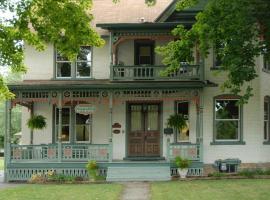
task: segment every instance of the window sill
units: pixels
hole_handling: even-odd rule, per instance
[[[220,70],[222,68],[218,66],[214,66],[216,67],[211,67],[210,69],[211,71],[214,70],[212,71]]]
[[[79,80],[77,81],[83,80],[81,81],[90,80],[94,80],[94,78],[90,77],[88,78],[53,78],[50,80],[57,81],[72,81],[77,80],[75,81]]]
[[[217,141],[213,141],[215,142],[211,142],[210,145],[243,145],[247,144],[243,141],[221,141],[223,142],[219,141],[221,142]]]
[[[270,70],[263,68],[262,67],[262,71],[266,73],[270,74]]]
[[[270,141],[265,141],[264,140],[263,145],[270,145]]]

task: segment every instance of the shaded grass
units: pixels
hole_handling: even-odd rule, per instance
[[[122,186],[118,184],[98,184],[66,185],[36,185],[28,185],[20,186],[13,188],[6,189],[0,190],[0,199],[3,200],[57,200],[59,199],[68,200],[118,200],[122,190]]]
[[[270,180],[261,180],[257,179],[255,180],[247,179],[245,180],[220,180],[186,181],[178,181],[162,183],[153,183],[151,188],[152,200],[208,200],[270,200]]]

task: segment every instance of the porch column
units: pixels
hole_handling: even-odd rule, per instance
[[[6,100],[5,111],[5,129],[4,146],[4,161],[5,159],[4,166],[4,181],[7,182],[8,182],[8,177],[7,166],[10,162],[11,156],[11,147],[10,149],[11,141],[10,139],[11,135],[11,115],[12,107],[11,102],[9,99],[7,102]]]
[[[110,78],[112,81],[113,77],[113,70],[114,60],[113,45],[113,34],[114,33],[110,32]]]
[[[62,97],[62,93],[60,91],[58,94],[58,120],[59,118],[58,127],[58,162],[61,162],[62,158],[62,141],[61,143],[62,137],[62,99],[63,101]]]
[[[112,124],[113,118],[112,114],[113,110],[113,96],[111,91],[109,94],[109,128],[108,126],[109,130],[108,129],[109,133],[108,131],[109,135],[108,133],[109,145],[109,162],[112,162],[113,154],[113,150],[112,135]]]
[[[200,145],[199,154],[200,152],[199,157],[200,155],[200,161],[203,161],[203,100],[202,91],[200,91],[199,101],[197,107],[198,105],[197,116],[197,129],[196,133],[197,131],[196,138],[196,143]]]
[[[32,118],[34,114],[34,103],[31,103],[30,108],[30,117]],[[33,129],[31,129],[30,132],[30,143],[32,146],[33,142]]]

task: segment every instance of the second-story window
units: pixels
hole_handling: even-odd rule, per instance
[[[135,40],[135,65],[153,65],[154,63],[154,41],[150,40]]]
[[[268,60],[266,56],[263,56],[263,69],[270,72],[270,63],[269,58]]]
[[[76,60],[74,61],[70,61],[65,57],[60,54],[61,53],[56,52],[56,78],[89,78],[91,77],[92,57],[92,48],[89,46],[82,46]]]

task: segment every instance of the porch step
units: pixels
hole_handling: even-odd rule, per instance
[[[112,166],[108,167],[107,176],[106,180],[111,182],[120,181],[167,181],[171,179],[170,170],[170,166],[143,166],[137,165],[139,166]]]

